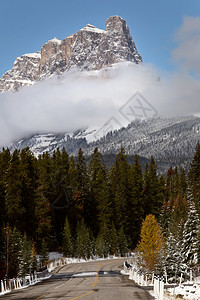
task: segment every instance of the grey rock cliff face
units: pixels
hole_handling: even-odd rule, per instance
[[[17,58],[12,69],[4,74],[0,80],[0,92],[7,91],[17,91],[21,87],[25,85],[32,85],[40,80],[48,77],[54,73],[61,74],[65,71],[73,67],[83,70],[98,70],[119,62],[126,61],[130,61],[137,64],[143,61],[142,60],[141,56],[138,52],[131,36],[125,20],[118,16],[113,16],[107,19],[105,30],[99,29],[92,25],[88,24],[83,28],[74,34],[62,40],[55,38],[43,45],[40,52],[22,55],[23,56]]]
[[[27,54],[23,55],[20,57],[16,58],[12,69],[4,74],[0,80],[0,91],[17,91],[21,86],[28,85],[32,85],[40,79],[40,76],[38,67],[41,59],[41,55],[39,51],[35,53]]]

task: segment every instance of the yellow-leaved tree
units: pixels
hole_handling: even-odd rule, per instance
[[[162,233],[161,228],[157,222],[155,216],[151,214],[149,216],[148,214],[142,224],[141,232],[140,237],[140,241],[138,245],[138,250],[143,261],[143,266],[150,271],[154,271],[158,262],[160,253],[164,245],[164,239]]]

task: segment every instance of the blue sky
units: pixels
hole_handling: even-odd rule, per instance
[[[184,16],[188,16],[197,17],[200,11],[200,0],[150,0],[126,0],[122,1],[114,0],[107,0],[95,1],[88,0],[82,1],[76,0],[72,1],[62,0],[53,0],[1,0],[0,15],[0,76],[12,67],[16,57],[21,55],[39,50],[46,41],[54,37],[61,39],[77,31],[88,23],[92,24],[104,30],[106,19],[112,15],[119,15],[126,20],[139,52],[141,53],[144,62],[151,63],[165,71],[172,70],[175,68],[171,58],[171,52],[176,46],[174,39],[174,35],[177,29],[181,26]]]

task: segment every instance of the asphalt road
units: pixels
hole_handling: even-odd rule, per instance
[[[153,299],[147,291],[138,286],[126,276],[121,275],[120,271],[123,267],[124,259],[117,259],[113,260],[94,262],[71,264],[63,267],[56,271],[51,278],[36,285],[7,294],[0,298],[4,300],[17,300],[21,299],[26,300],[52,300],[56,299],[63,300],[73,300],[77,299],[90,300],[133,300],[148,300]]]

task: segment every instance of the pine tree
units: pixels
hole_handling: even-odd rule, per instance
[[[6,223],[6,206],[5,202],[6,192],[6,178],[7,170],[9,165],[10,159],[10,153],[9,149],[6,149],[5,151],[4,147],[2,152],[0,152],[0,253],[3,253],[4,250],[3,245],[3,231],[1,230]]]
[[[105,174],[101,173],[104,171],[99,171],[98,175],[97,176],[97,180],[99,183],[99,188],[96,192],[97,205],[98,213],[97,218],[98,216],[99,224],[99,228],[103,227],[107,227],[110,225],[111,221],[111,215],[112,215],[110,198],[109,189],[107,183]]]
[[[188,184],[185,172],[185,171],[181,166],[180,171],[180,193],[182,197],[185,197],[186,196]]]
[[[145,268],[150,271],[155,271],[158,263],[159,261],[159,255],[164,243],[164,241],[161,229],[155,218],[155,216],[150,214],[150,215],[146,216],[145,220],[143,222],[141,230],[141,239],[138,245],[138,250],[143,260],[143,264]]]
[[[71,256],[72,256],[73,252],[73,246],[71,236],[70,226],[69,225],[68,218],[66,217],[64,230],[63,235],[63,250],[64,256],[68,257]]]
[[[20,221],[21,232],[25,232],[30,239],[35,238],[35,234],[37,227],[36,228],[35,207],[35,190],[37,186],[36,160],[36,159],[29,149],[30,148],[23,148],[20,153],[21,173],[21,204],[24,210],[23,215]]]
[[[48,262],[48,247],[46,242],[45,239],[43,239],[41,245],[40,257],[40,261],[42,265],[42,266],[46,266]]]
[[[105,249],[105,245],[104,236],[102,232],[100,232],[97,237],[95,243],[95,255],[97,255],[99,257],[104,257],[104,255],[106,251]]]
[[[52,158],[51,184],[52,190],[51,199],[50,201],[52,209],[52,226],[55,230],[56,238],[60,245],[62,244],[62,233],[64,229],[65,219],[72,201],[70,185],[68,170],[69,170],[68,159],[68,155],[64,149],[60,152],[59,147],[54,152]]]
[[[45,195],[45,182],[43,186],[41,179],[38,182],[39,184],[36,191],[35,202],[36,203],[35,214],[38,226],[37,231],[37,238],[39,243],[41,244],[42,240],[43,240],[47,241],[45,242],[50,245],[51,229],[51,211],[50,204],[46,196]]]
[[[77,235],[76,248],[76,252],[78,257],[87,259],[88,257],[89,259],[92,254],[92,244],[90,239],[90,235],[89,231],[85,225],[85,224],[83,220],[77,226]]]
[[[35,241],[34,243],[32,240],[31,245],[31,273],[35,273],[34,272],[37,268],[37,253]]]
[[[128,244],[126,236],[125,236],[123,227],[121,227],[118,233],[118,238],[119,252],[121,256],[125,256],[128,252]]]
[[[47,155],[42,154],[44,155],[38,159],[38,174],[39,172],[37,183],[37,187],[35,190],[35,214],[37,225],[37,242],[40,249],[43,238],[46,242],[50,247],[51,232],[52,228],[52,213],[51,208],[50,199],[52,195],[51,190],[51,183],[50,176],[51,168],[50,157]]]
[[[91,212],[91,197],[89,185],[89,179],[87,167],[84,155],[82,149],[79,149],[77,160],[78,180],[78,189],[80,193],[80,197],[82,204],[82,208],[83,208],[81,216],[83,217],[87,225],[89,222],[89,220]]]
[[[23,229],[22,228],[21,223],[21,219],[25,211],[24,207],[22,205],[22,198],[21,194],[22,192],[21,171],[21,165],[19,155],[19,151],[15,150],[12,155],[8,170],[7,169],[6,180],[6,190],[5,201],[6,205],[7,221],[13,229],[15,227],[19,230]]]
[[[194,196],[198,198],[199,201],[200,195],[199,197],[200,191],[200,142],[198,142],[195,149],[195,153],[189,171],[189,175],[188,173],[190,185],[192,189],[192,194],[193,192]]]
[[[130,178],[131,192],[130,196],[127,200],[127,206],[128,204],[127,211],[128,218],[127,221],[128,227],[127,231],[131,241],[131,246],[133,249],[136,245],[138,241],[141,227],[144,214],[143,192],[143,179],[141,167],[139,163],[139,160],[137,155],[135,155],[134,163],[130,171]]]
[[[76,164],[73,156],[71,156],[69,162],[69,170],[68,174],[69,172],[70,185],[73,190],[74,194],[78,189],[78,171],[77,166]]]
[[[145,216],[149,214],[153,214],[157,218],[159,217],[163,202],[163,198],[161,195],[161,188],[157,174],[157,170],[154,158],[152,156],[151,159],[149,167],[148,168],[148,164],[145,169],[144,182],[144,212]]]
[[[19,267],[18,276],[23,277],[31,273],[32,265],[31,266],[32,260],[31,261],[32,251],[32,247],[31,243],[27,238],[26,233],[20,241],[19,259]]]
[[[127,221],[128,219],[127,215],[128,205],[128,200],[130,197],[131,190],[129,178],[130,170],[130,166],[127,161],[124,149],[122,148],[119,154],[117,154],[115,164],[113,168],[111,170],[109,178],[110,182],[111,192],[111,196],[114,201],[113,204],[113,220],[116,228],[118,229],[122,226],[124,226],[125,233],[129,232],[128,231],[128,225]]]
[[[115,228],[114,223],[112,223],[112,226],[110,232],[110,246],[109,253],[112,255],[117,255],[119,252],[118,239],[117,232]]]
[[[92,153],[91,158],[89,165],[90,186],[91,194],[91,204],[88,208],[88,220],[87,224],[92,228],[95,235],[99,232],[104,223],[107,227],[110,223],[111,213],[111,207],[110,196],[106,171],[102,161],[102,156],[98,149],[99,148],[95,148],[94,152]],[[99,222],[96,222],[98,217]]]
[[[22,237],[19,231],[15,228],[13,230],[8,226],[6,226],[3,231],[5,244],[5,248],[6,268],[6,278],[12,278],[17,277],[17,275],[19,271],[19,259],[20,247],[20,243],[22,239]]]
[[[190,266],[192,266],[198,263],[199,259],[199,255],[200,245],[199,240],[200,234],[199,236],[200,223],[199,216],[194,202],[194,198],[190,189],[188,192],[188,205],[189,207],[187,220],[184,225],[183,235],[183,239],[184,241],[182,254],[184,262],[188,264]]]
[[[179,275],[185,268],[185,266],[183,262],[182,252],[183,244],[183,225],[184,223],[182,219],[180,222],[176,224],[176,228],[174,228],[174,226],[173,221],[170,225],[166,238],[165,255],[166,253],[165,262],[165,268],[169,276],[174,276],[175,272]]]

